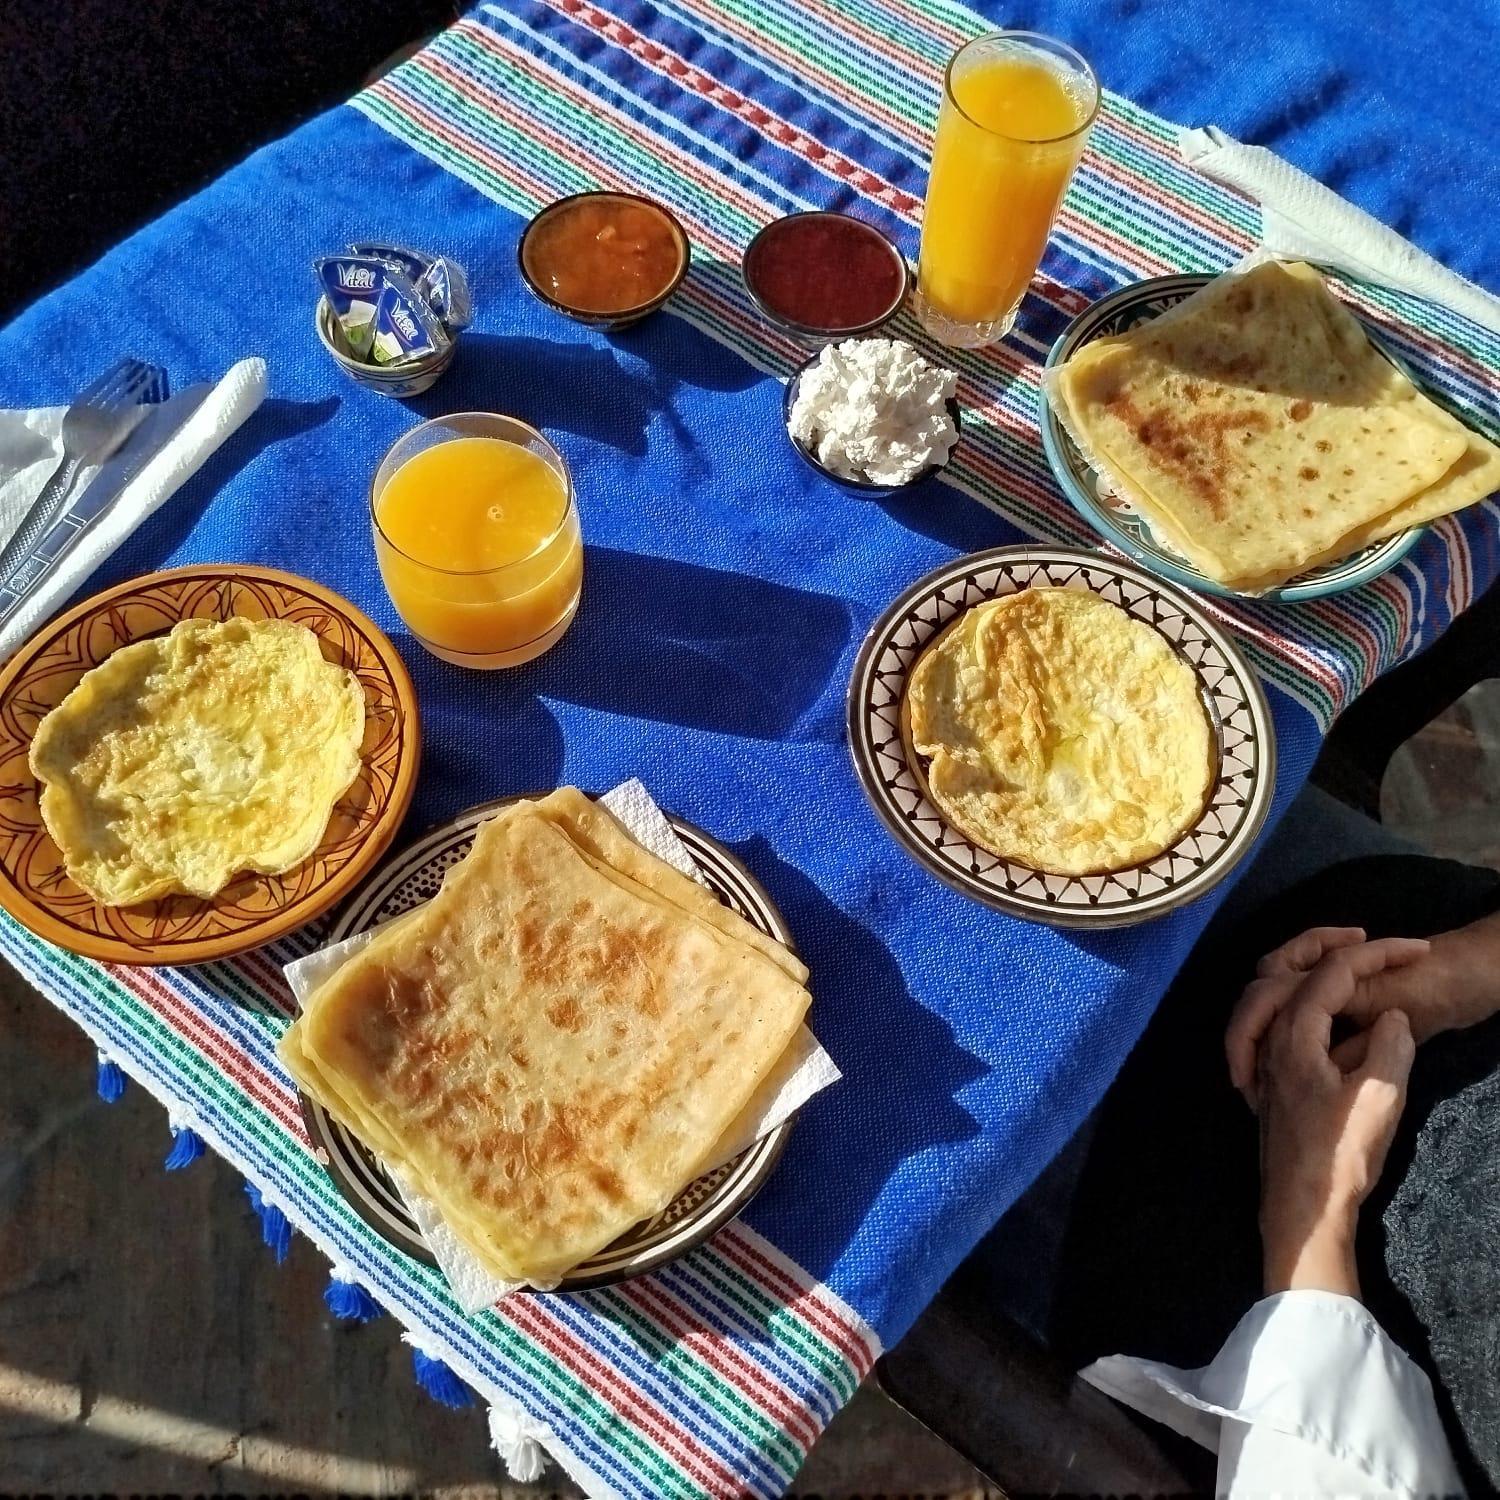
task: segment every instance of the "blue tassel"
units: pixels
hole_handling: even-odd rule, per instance
[[[415,1379],[427,1395],[444,1406],[455,1409],[461,1409],[471,1406],[474,1400],[473,1393],[446,1364],[414,1348],[412,1354]]]
[[[291,1227],[284,1213],[273,1204],[266,1202],[257,1187],[252,1183],[246,1182],[245,1190],[251,1204],[260,1219],[263,1242],[271,1249],[278,1264],[283,1263],[289,1251],[292,1235]]]
[[[107,1103],[117,1102],[123,1095],[127,1081],[126,1075],[117,1063],[100,1054],[97,1061],[96,1076],[96,1090],[100,1098]]]
[[[185,1168],[204,1154],[206,1148],[201,1138],[190,1128],[173,1128],[173,1144],[164,1161],[164,1170],[173,1171]]]
[[[383,1311],[367,1290],[355,1282],[332,1278],[324,1294],[325,1303],[332,1314],[339,1319],[361,1323],[365,1323],[381,1316]]]

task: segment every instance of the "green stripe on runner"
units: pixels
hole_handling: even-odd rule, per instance
[[[611,1290],[595,1292],[593,1301],[607,1308],[630,1324],[641,1347],[651,1354],[650,1364],[666,1379],[678,1379],[776,1463],[790,1479],[807,1454],[790,1434],[749,1401],[736,1402],[732,1408],[721,1399],[724,1381],[655,1321]]]
[[[149,1037],[155,1054],[170,1061],[194,1102],[208,1101],[236,1120],[242,1132],[303,1192],[357,1234],[377,1259],[391,1260],[391,1246],[355,1213],[324,1170],[202,1053],[139,997],[95,965],[40,943],[6,916],[5,923],[33,954],[42,955],[108,1010],[132,1035]],[[560,1362],[537,1352],[535,1363],[531,1341],[508,1323],[487,1312],[474,1319],[505,1346],[506,1358],[539,1378],[556,1375],[563,1381],[547,1380],[548,1389],[576,1416],[580,1394],[596,1404],[594,1428],[623,1421]],[[765,1419],[744,1394],[684,1350],[677,1361],[691,1361],[699,1371],[694,1385],[717,1394],[715,1409],[722,1415],[741,1414],[732,1424],[748,1432]],[[404,1260],[397,1274],[414,1276],[431,1300],[446,1304],[455,1317],[462,1317],[441,1273],[427,1267],[408,1267]],[[799,1346],[813,1355],[809,1366],[820,1370],[830,1359],[847,1371],[847,1362],[831,1343],[799,1339]],[[655,1332],[644,1315],[634,1312],[629,1319],[638,1334]],[[177,995],[178,1002],[190,1006],[190,999]],[[201,1024],[212,1029],[214,1024],[204,1016]],[[258,1066],[246,1058],[247,1068]]]
[[[1036,508],[959,462],[952,477],[1014,524],[1050,535],[1067,535],[1065,518],[1059,509],[1057,518]],[[1267,668],[1277,658],[1253,645],[1250,652],[1263,673],[1309,706],[1315,717],[1326,724],[1331,716],[1332,702],[1326,690],[1301,674]],[[729,343],[761,367],[783,362],[751,342],[717,316],[702,314],[688,319],[711,335]],[[988,434],[997,451],[1013,455],[1035,474],[1039,483],[1046,484],[1046,471],[1040,450],[1020,436],[992,424]],[[451,99],[465,122],[487,124],[480,109],[447,85],[428,106],[437,105],[442,98]],[[501,86],[514,76],[513,70],[489,53],[474,60],[489,77],[478,82]],[[535,207],[535,200],[507,189],[501,177],[480,167],[479,171],[494,195],[525,208]],[[419,121],[404,121],[400,133],[406,136],[408,125],[416,132],[412,143],[424,147],[430,138]],[[1034,419],[1034,414],[1011,399],[1005,407],[1024,419]],[[651,181],[657,178],[655,159],[645,162]],[[452,150],[441,153],[446,160],[465,160]],[[696,184],[687,184],[688,193],[697,196]],[[554,128],[566,137],[560,125]],[[618,140],[620,132],[610,132]]]
[[[750,1317],[753,1323],[770,1328],[777,1334],[779,1341],[800,1349],[806,1347],[809,1341],[821,1338],[803,1320],[795,1318],[769,1291],[752,1281],[713,1250],[711,1243],[702,1256],[694,1258],[691,1268],[724,1297]],[[841,1358],[837,1370],[828,1382],[843,1401],[849,1401],[859,1382],[845,1359]]]

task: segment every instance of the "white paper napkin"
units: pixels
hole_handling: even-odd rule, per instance
[[[117,502],[11,618],[0,636],[0,662],[11,655],[146,518],[171,497],[260,405],[266,390],[265,361],[252,357],[233,366],[173,438],[123,490]],[[61,460],[60,431],[66,407],[0,412],[0,547],[9,539]],[[93,478],[99,466],[91,466],[78,474],[79,487]]]
[[[1177,144],[1183,160],[1205,175],[1254,197],[1262,207],[1262,246],[1277,258],[1310,260],[1345,271],[1364,280],[1404,290],[1445,306],[1496,333],[1500,333],[1500,299],[1451,271],[1385,225],[1264,147],[1246,146],[1213,127],[1180,130]]]
[[[703,1170],[708,1171],[736,1156],[785,1121],[817,1093],[842,1077],[838,1067],[804,1025],[776,1067],[769,1073],[733,1124],[726,1130]],[[435,1204],[417,1189],[400,1168],[385,1163],[464,1312],[477,1312],[526,1285],[501,1281],[486,1270],[444,1222]],[[702,883],[701,872],[642,783],[633,777],[599,800],[644,847],[684,874]],[[287,964],[283,971],[299,1004],[348,959],[369,943],[378,929],[371,929]]]

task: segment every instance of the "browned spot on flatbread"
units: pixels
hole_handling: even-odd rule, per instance
[[[1271,421],[1265,412],[1247,408],[1218,412],[1157,410],[1148,415],[1141,412],[1129,394],[1120,390],[1106,405],[1117,419],[1133,429],[1140,444],[1151,452],[1159,466],[1196,492],[1215,515],[1222,515],[1227,501],[1227,485],[1233,470],[1226,447],[1234,433],[1242,445],[1250,443],[1253,432],[1267,430]]]
[[[1300,399],[1292,402],[1288,410],[1288,417],[1294,422],[1302,422],[1312,413],[1312,404],[1308,401]]]
[[[1304,465],[1299,470],[1299,477],[1305,481],[1313,481],[1319,478],[1319,471],[1315,468],[1308,465]]]
[[[545,1012],[547,1019],[560,1030],[576,1033],[583,1027],[584,1015],[576,1000],[570,996],[565,996],[548,1007]]]
[[[1315,448],[1322,453],[1328,453],[1331,449],[1331,443],[1326,439],[1318,439],[1315,444]]]
[[[588,1173],[589,1179],[595,1188],[604,1196],[613,1201],[620,1201],[624,1196],[623,1184],[617,1173],[596,1164],[590,1167]]]

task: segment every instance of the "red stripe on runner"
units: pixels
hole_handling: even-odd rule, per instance
[[[261,1105],[283,1128],[305,1143],[307,1138],[300,1112],[275,1080],[253,1062],[209,1022],[193,1004],[179,996],[149,970],[105,963],[102,967],[114,981],[144,1003],[207,1060],[213,1063],[248,1097]]]
[[[911,219],[922,202],[849,157],[843,156],[780,116],[741,95],[710,74],[687,62],[683,57],[635,31],[622,20],[583,0],[542,0],[552,8],[589,27],[593,32],[610,40],[653,71],[701,95],[752,126],[760,135],[843,177],[862,194]]]
[[[713,1496],[736,1500],[745,1494],[744,1484],[730,1468],[704,1451],[688,1428],[671,1418],[664,1409],[641,1392],[595,1352],[539,1306],[537,1298],[521,1293],[498,1302],[493,1310],[534,1341],[579,1378],[585,1380],[592,1392],[610,1405],[619,1416],[648,1438]]]
[[[370,90],[425,130],[522,189],[539,205],[556,196],[550,185],[536,179],[473,138],[458,135],[423,103],[389,85],[384,79]],[[709,288],[704,282],[690,276],[676,296],[684,301],[707,309],[751,341],[781,355],[789,366],[800,358],[790,341],[772,335],[739,308]],[[628,178],[606,171],[563,138],[551,132],[538,132],[534,121],[528,122],[531,137],[564,159],[569,160],[606,185],[633,190],[634,185]],[[494,113],[509,118],[513,113],[498,94],[486,91],[477,96],[470,86],[462,90],[468,98]],[[697,238],[713,245],[714,239],[699,228]],[[696,228],[694,217],[685,213],[681,216]],[[453,88],[460,84],[444,79]]]
[[[710,1242],[710,1248],[762,1285],[771,1288],[791,1310],[796,1311],[841,1351],[861,1380],[873,1365],[876,1353],[862,1332],[831,1302],[825,1301],[822,1286],[809,1280],[800,1285],[789,1270],[767,1257],[752,1241],[747,1230],[733,1223]]]
[[[649,1277],[641,1277],[618,1286],[617,1294],[637,1307],[674,1337],[680,1346],[698,1356],[704,1364],[731,1382],[772,1422],[783,1429],[806,1451],[818,1437],[819,1428],[801,1401],[741,1353],[727,1338],[700,1325],[691,1311]]]

